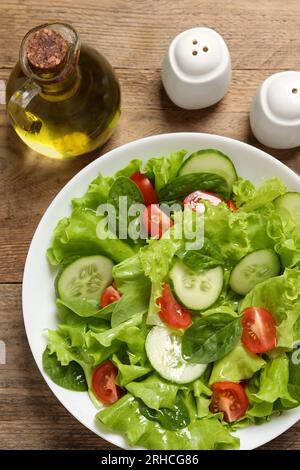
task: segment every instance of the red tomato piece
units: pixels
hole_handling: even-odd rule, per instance
[[[102,293],[101,297],[100,302],[101,307],[103,308],[112,303],[120,299],[121,297],[120,293],[118,292],[116,288],[112,285],[112,286],[107,287]]]
[[[159,208],[158,205],[152,205],[146,207],[146,208],[142,216],[142,223],[149,236],[152,237],[161,238],[165,231],[166,231],[173,225],[173,221],[168,217],[168,215]]]
[[[157,196],[153,186],[150,180],[143,174],[139,172],[135,172],[137,173],[132,174],[130,178],[132,179],[139,188],[143,196],[144,200],[146,206],[153,204],[157,204],[158,202]]]
[[[157,298],[157,303],[160,307],[160,316],[163,321],[170,326],[174,328],[186,328],[190,326],[192,322],[192,318],[190,313],[181,305],[177,301],[173,295],[170,286],[164,283],[162,296],[158,300]]]
[[[231,199],[226,202],[226,203],[228,207],[232,212],[236,212],[237,210],[237,208],[233,200],[232,201]]]
[[[107,404],[111,404],[117,401],[121,396],[122,392],[120,386],[116,385],[115,381],[118,371],[115,365],[110,361],[106,361],[95,369],[93,373],[92,380],[92,389],[96,396],[102,403]]]
[[[243,310],[244,317],[241,320],[243,329],[242,336],[242,342],[249,351],[253,353],[262,353],[275,348],[277,343],[276,336],[276,323],[271,313],[265,309],[260,307],[248,307]]]
[[[212,385],[212,395],[210,407],[211,412],[215,413],[222,412],[224,413],[224,419],[228,422],[236,421],[244,415],[248,407],[248,399],[244,389],[242,385],[234,382],[225,381],[223,382],[217,382]]]

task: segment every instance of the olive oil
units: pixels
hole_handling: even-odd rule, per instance
[[[84,45],[80,48],[76,32],[72,31],[75,35],[75,41],[69,51],[68,57],[64,57],[64,49],[61,59],[54,55],[54,65],[50,71],[49,51],[40,51],[40,42],[34,52],[38,53],[35,64],[28,51],[28,39],[21,48],[20,61],[15,67],[8,81],[6,94],[8,112],[16,132],[25,143],[34,150],[46,156],[59,159],[72,158],[92,151],[103,145],[111,135],[117,124],[120,114],[120,86],[112,68],[105,58],[92,48]],[[47,31],[51,28],[61,34],[61,28],[72,28],[67,25],[54,24],[40,27]],[[43,70],[41,59],[45,57],[46,65]],[[58,45],[58,56],[61,51],[62,47]],[[29,57],[34,63],[29,63]],[[33,31],[41,31],[37,28]],[[55,69],[57,62],[59,66]]]

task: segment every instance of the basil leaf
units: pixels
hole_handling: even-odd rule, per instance
[[[69,390],[76,391],[84,391],[88,390],[87,384],[83,370],[81,366],[76,362],[72,361],[66,366],[62,366],[60,362],[59,362],[55,353],[49,355],[49,350],[47,346],[44,352],[42,358],[43,369],[50,378],[58,385]]]
[[[182,200],[190,193],[197,190],[207,191],[211,191],[219,195],[225,199],[229,199],[230,195],[230,189],[225,179],[218,175],[211,173],[192,173],[176,177],[158,192],[158,200],[166,202],[167,201]]]
[[[190,424],[190,417],[188,409],[182,397],[182,393],[178,393],[176,399],[175,405],[172,409],[168,408],[162,408],[158,410],[151,409],[147,406],[139,399],[139,409],[142,415],[151,421],[155,421],[159,423],[162,428],[173,431],[184,428]]]
[[[115,180],[110,189],[107,202],[115,207],[116,211],[117,219],[120,231],[126,234],[128,229],[129,223],[137,216],[128,216],[128,210],[132,204],[144,204],[144,200],[141,192],[138,187],[129,177],[123,176],[118,176]],[[120,210],[120,197],[126,197],[127,210]],[[109,228],[114,231],[112,227]]]
[[[192,363],[208,363],[213,362],[223,357],[231,351],[237,345],[242,333],[242,329],[240,317],[233,317],[232,315],[224,313],[216,313],[198,319],[185,332],[182,339],[182,351],[184,359]]]
[[[218,266],[225,265],[221,258],[221,254],[216,244],[205,238],[203,247],[199,250],[186,250],[183,248],[177,251],[175,255],[190,269],[195,272],[198,273],[204,270],[211,269]]]

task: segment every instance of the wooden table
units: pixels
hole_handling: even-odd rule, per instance
[[[79,32],[82,39],[102,52],[114,66],[121,83],[123,95],[123,112],[120,124],[114,136],[99,154],[138,138],[159,133],[181,131],[201,131],[233,137],[262,148],[250,133],[248,115],[251,98],[261,81],[274,72],[287,69],[300,70],[300,0],[258,0],[151,0],[53,0],[49,1],[37,0],[19,1],[7,0],[0,3],[1,26],[0,31],[0,79],[6,80],[18,56],[20,41],[29,28],[52,19],[71,22]],[[92,160],[91,156],[65,163],[46,159],[28,151],[9,125],[4,106],[4,82],[0,83],[0,210],[0,339],[6,341],[7,363],[0,366],[0,448],[5,449],[108,449],[115,448],[83,427],[62,407],[45,384],[33,360],[24,331],[21,307],[21,287],[24,262],[33,233],[43,213],[60,189],[82,168]],[[181,31],[199,25],[213,27],[223,35],[229,46],[232,55],[233,77],[229,93],[217,106],[201,111],[183,111],[172,104],[163,91],[160,79],[160,66],[163,55],[171,39]],[[300,449],[300,422],[283,435],[266,445],[264,449]],[[300,172],[300,148],[289,151],[269,151],[294,170]]]

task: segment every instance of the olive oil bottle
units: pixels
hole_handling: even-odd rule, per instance
[[[120,86],[112,68],[105,58],[95,50],[85,45],[80,46],[80,41],[77,33],[70,25],[59,23],[41,25],[28,32],[21,44],[19,61],[12,72],[8,82],[6,92],[7,110],[16,132],[25,143],[34,150],[48,157],[59,159],[73,158],[99,148],[108,140],[116,126],[120,115]]]

